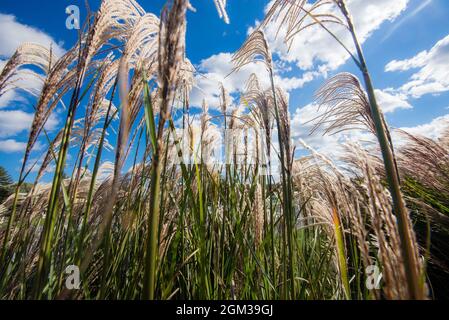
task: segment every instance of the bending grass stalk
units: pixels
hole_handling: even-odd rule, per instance
[[[112,90],[111,99],[110,99],[106,116],[99,143],[96,157],[94,167],[88,192],[86,202],[86,208],[84,212],[78,246],[77,252],[77,256],[76,260],[78,265],[80,262],[83,249],[88,218],[91,210],[96,180],[101,161],[104,143],[105,141],[106,131],[109,126],[112,119],[113,119],[115,115],[114,113],[111,117],[110,113],[112,108],[112,102],[114,98],[118,82],[118,76],[114,83]]]
[[[210,297],[210,289],[208,273],[207,245],[206,233],[205,214],[203,200],[203,194],[202,181],[200,172],[198,162],[196,158],[196,154],[197,153],[193,152],[194,158],[195,172],[198,190],[199,212],[199,226],[198,224],[199,229],[200,241],[201,241],[200,246],[201,251],[200,254],[202,270],[202,286],[205,291],[205,297]]]
[[[160,187],[162,167],[163,135],[166,122],[170,117],[170,110],[169,105],[174,98],[174,91],[176,86],[178,74],[185,50],[185,16],[188,5],[188,0],[174,0],[170,9],[167,6],[162,10],[159,36],[158,57],[159,57],[158,76],[160,82],[161,100],[157,133],[154,118],[149,119],[151,127],[146,129],[151,131],[152,144],[156,147],[153,151],[152,172],[152,177],[150,191],[150,216],[148,221],[146,257],[144,280],[144,298],[153,300],[155,296],[155,275],[156,271],[158,235],[159,219],[161,198],[160,191]],[[145,108],[154,115],[149,94],[149,90],[145,90]]]
[[[87,270],[96,251],[102,243],[106,244],[103,250],[107,253],[109,249],[109,242],[105,241],[110,231],[114,212],[114,207],[116,202],[119,185],[120,174],[124,160],[123,151],[123,147],[128,138],[128,130],[127,126],[128,114],[128,105],[126,95],[128,93],[123,93],[124,98],[122,109],[122,113],[120,121],[120,128],[118,134],[113,177],[108,199],[105,206],[103,216],[103,220],[99,227],[98,233],[89,248],[84,252],[83,256],[84,256],[80,264],[80,273],[82,274]],[[71,290],[63,289],[58,295],[58,299],[66,299],[75,293]],[[120,81],[120,74],[117,81]],[[107,123],[109,125],[112,120]],[[106,257],[108,253],[104,255]]]
[[[147,238],[147,251],[144,287],[144,299],[149,300],[155,300],[155,286],[156,270],[158,251],[157,247],[158,243],[160,206],[160,185],[162,168],[158,151],[153,156],[152,172],[151,177],[151,189],[150,198],[152,199],[150,207],[149,218],[149,224],[148,226],[149,230]]]
[[[388,140],[387,128],[385,127],[382,114],[378,106],[374,91],[374,87],[369,73],[360,43],[359,43],[351,17],[348,11],[344,0],[337,0],[337,3],[342,13],[345,17],[356,48],[360,64],[359,68],[363,75],[370,103],[373,120],[376,128],[376,132],[381,149],[387,178],[393,202],[393,210],[397,218],[399,233],[401,240],[401,246],[405,267],[405,272],[408,283],[409,297],[412,299],[425,299],[424,292],[419,271],[419,263],[416,256],[412,239],[412,231],[408,222],[409,217],[401,192],[397,169],[394,159],[392,150]]]
[[[41,289],[44,283],[50,262],[51,248],[51,244],[53,236],[55,220],[54,218],[58,204],[59,189],[63,179],[63,172],[68,148],[68,144],[70,133],[70,129],[73,123],[74,115],[74,108],[72,107],[69,112],[66,123],[62,140],[62,146],[59,152],[58,158],[49,199],[49,204],[45,221],[40,255],[36,280],[37,282],[35,289],[35,297],[37,298],[41,296]]]
[[[42,292],[41,291],[45,282],[45,279],[51,263],[51,245],[53,237],[56,211],[58,207],[58,200],[60,187],[63,182],[63,173],[70,141],[70,137],[75,117],[75,112],[78,105],[82,79],[84,71],[79,73],[78,81],[72,96],[71,103],[67,116],[64,131],[61,142],[61,147],[59,151],[57,163],[53,180],[51,190],[42,239],[37,272],[35,288],[35,297],[37,298],[41,297]]]
[[[291,298],[294,299],[295,295],[295,279],[293,265],[294,267],[293,242],[293,214],[292,204],[291,189],[288,187],[289,183],[286,179],[290,179],[286,170],[286,165],[284,145],[285,142],[282,133],[281,121],[277,101],[272,67],[269,67],[269,74],[271,82],[271,86],[273,94],[273,98],[275,110],[275,114],[278,130],[279,147],[282,177],[282,184],[284,215],[286,221],[288,253],[288,271],[291,283],[290,290]]]
[[[58,156],[57,163],[51,189],[43,233],[41,240],[41,244],[34,294],[36,298],[41,297],[43,285],[51,263],[51,247],[56,220],[55,217],[59,202],[59,192],[63,182],[63,177],[65,164],[70,143],[70,138],[75,119],[75,114],[78,106],[85,96],[97,77],[97,73],[93,76],[90,82],[80,95],[85,72],[85,65],[79,65],[77,82],[72,95],[69,109],[61,141],[61,145]],[[68,197],[62,187],[64,194],[64,200],[67,201]],[[80,50],[80,55],[83,53]]]
[[[148,227],[146,249],[143,298],[147,300],[154,300],[155,296],[155,285],[157,258],[158,252],[157,248],[158,242],[158,234],[160,207],[160,189],[161,173],[162,169],[160,159],[160,154],[163,147],[159,144],[163,141],[158,141],[156,135],[156,126],[154,120],[154,113],[149,90],[147,83],[145,81],[144,98],[145,116],[148,136],[153,148],[153,157],[151,173],[151,179],[150,196],[151,202],[148,223]]]
[[[351,300],[351,295],[350,286],[348,278],[348,270],[346,260],[345,248],[344,239],[343,227],[341,224],[339,216],[336,208],[334,207],[332,212],[332,216],[334,228],[339,266],[340,270],[342,283],[344,288],[345,296],[346,294],[346,299]]]

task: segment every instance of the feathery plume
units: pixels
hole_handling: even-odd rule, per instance
[[[256,30],[251,34],[242,46],[233,56],[232,63],[233,61],[234,67],[233,72],[239,71],[243,67],[253,62],[261,61],[265,64],[268,70],[272,70],[273,67],[272,62],[272,57],[269,49],[268,44],[262,31]]]
[[[316,92],[315,97],[317,103],[319,107],[320,115],[309,121],[316,122],[311,132],[318,130],[322,126],[326,127],[324,133],[334,134],[344,130],[361,129],[367,129],[375,135],[375,126],[371,114],[370,106],[368,98],[359,81],[355,76],[349,73],[340,73],[330,79]]]

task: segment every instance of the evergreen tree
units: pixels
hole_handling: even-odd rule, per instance
[[[12,192],[12,188],[13,182],[10,176],[6,170],[1,166],[0,167],[0,203],[2,203]]]

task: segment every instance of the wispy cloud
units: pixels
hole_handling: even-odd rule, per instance
[[[381,42],[385,41],[389,38],[405,23],[409,20],[413,18],[426,8],[428,6],[432,3],[433,0],[426,0],[423,2],[416,8],[407,15],[405,16],[394,25],[389,30],[382,39]]]

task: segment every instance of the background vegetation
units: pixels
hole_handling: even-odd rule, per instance
[[[448,293],[449,130],[439,142],[401,132],[407,143],[404,148],[394,149],[388,126],[377,103],[366,61],[344,1],[275,1],[265,20],[234,55],[235,71],[254,61],[264,64],[272,86],[263,89],[256,75],[251,76],[241,98],[241,106],[231,106],[222,86],[220,117],[211,117],[205,101],[199,123],[190,109],[189,96],[195,70],[185,55],[186,10],[192,9],[187,0],[170,0],[159,17],[149,13],[132,0],[104,0],[99,11],[91,14],[73,48],[57,59],[51,49],[32,44],[23,44],[0,73],[0,95],[12,89],[17,78],[31,65],[44,73],[42,90],[35,104],[35,114],[18,182],[13,186],[7,174],[1,169],[0,244],[0,298],[7,299],[406,299],[446,298]],[[274,19],[288,26],[287,41],[309,27],[324,28],[352,57],[360,72],[362,80],[351,74],[340,74],[328,80],[316,94],[316,102],[326,111],[314,121],[329,134],[357,125],[372,133],[379,145],[370,149],[356,142],[347,145],[345,154],[337,161],[330,160],[301,141],[296,146],[291,139],[288,99],[274,81],[271,54],[263,33],[263,25]],[[54,137],[47,134],[44,125],[58,104],[66,103],[66,121]],[[65,269],[71,265],[80,267],[81,290],[67,290]],[[210,161],[217,131],[225,138],[225,162]],[[331,32],[334,24],[344,25],[354,41],[355,51],[349,49]],[[32,162],[30,154],[39,137],[48,142],[41,162]],[[374,266],[383,274],[380,286],[372,290],[367,286]],[[115,162],[104,161],[104,149],[114,148]],[[307,156],[295,157],[295,148],[300,146],[309,151]],[[34,182],[23,188],[33,168],[38,172]],[[42,183],[42,177],[50,171],[52,183]],[[227,19],[222,1],[216,1],[220,12]],[[66,165],[69,153],[76,160],[73,166]],[[175,128],[175,124],[182,123],[183,135]],[[262,140],[271,148],[262,153]],[[239,129],[230,135],[226,129]],[[255,140],[247,140],[251,132]]]

